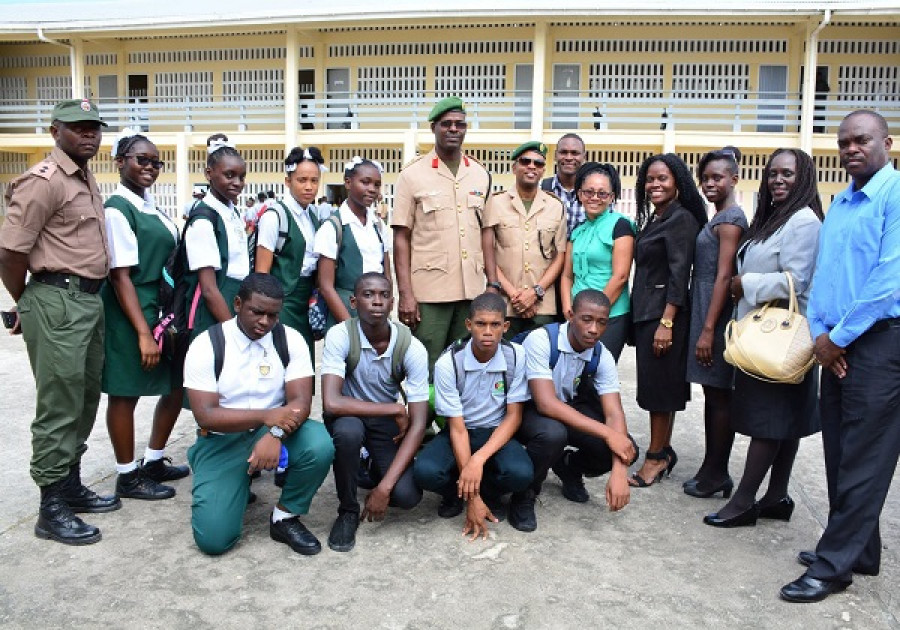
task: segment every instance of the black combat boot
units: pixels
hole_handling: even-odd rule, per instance
[[[77,517],[62,497],[61,487],[66,480],[62,480],[41,488],[41,501],[39,515],[34,531],[36,536],[40,538],[54,540],[61,543],[71,545],[85,545],[97,542],[101,539],[101,533],[98,528],[87,524]]]
[[[100,496],[83,485],[80,474],[80,461],[70,468],[69,475],[60,482],[61,486],[60,491],[61,497],[68,505],[72,512],[79,513],[103,513],[118,510],[123,506],[117,496]]]

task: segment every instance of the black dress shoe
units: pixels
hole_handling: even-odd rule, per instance
[[[758,509],[754,503],[749,509],[730,518],[720,518],[718,513],[713,513],[704,517],[703,522],[708,525],[721,528],[730,528],[746,526],[755,526],[758,519]]]
[[[355,545],[355,537],[359,522],[359,515],[352,512],[341,512],[335,521],[331,530],[328,540],[328,546],[333,550],[339,552],[349,552]]]
[[[140,466],[149,478],[158,483],[176,480],[186,477],[190,474],[190,468],[186,465],[171,465],[171,458],[164,457],[160,459],[147,462],[143,460],[140,462]]]
[[[162,500],[171,498],[176,495],[176,490],[172,487],[160,484],[148,476],[140,467],[130,472],[117,475],[116,495],[121,498],[127,498],[145,500]]]
[[[565,453],[552,467],[553,472],[557,475],[562,483],[562,495],[571,502],[584,503],[589,500],[589,494],[584,486],[583,475],[572,468],[569,463],[570,453]]]
[[[683,490],[685,494],[698,498],[710,498],[721,492],[724,499],[730,498],[733,492],[734,482],[729,476],[726,480],[715,486],[701,486],[701,482],[697,481],[696,479],[690,480],[683,485]]]
[[[85,545],[95,543],[101,540],[101,533],[98,528],[87,524],[74,514],[68,505],[59,494],[58,488],[54,484],[40,490],[42,495],[39,516],[34,529],[35,535],[40,538],[54,540],[61,543],[71,545]]]
[[[439,517],[444,518],[452,518],[461,514],[464,508],[464,501],[455,495],[451,497],[443,497],[437,511]]]
[[[798,553],[797,560],[801,565],[808,567],[815,563],[818,560],[817,555],[814,551],[805,550]],[[852,568],[852,572],[860,575],[875,576],[879,575],[880,570],[863,567],[857,565]]]
[[[795,503],[789,496],[785,496],[776,503],[764,506],[757,504],[759,511],[759,518],[786,521],[790,521],[793,512],[795,508]]]
[[[303,555],[314,555],[319,553],[322,548],[319,541],[302,523],[297,515],[274,523],[270,522],[270,536],[273,540],[287,544],[294,551]]]
[[[781,598],[789,602],[800,603],[810,603],[822,601],[829,595],[843,591],[849,586],[850,582],[841,582],[821,580],[804,575],[781,588],[780,593]]]
[[[508,517],[509,523],[513,528],[523,532],[532,532],[536,530],[537,524],[535,510],[535,496],[533,490],[529,489],[520,493],[514,493],[511,497],[509,505]]]

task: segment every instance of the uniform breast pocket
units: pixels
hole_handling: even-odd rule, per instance
[[[76,222],[77,240],[80,247],[90,247],[102,242],[100,223],[98,217],[92,215],[82,214],[76,217]]]
[[[548,260],[552,259],[557,254],[556,239],[557,230],[558,226],[555,225],[539,224],[538,229],[538,243],[540,252],[543,257]]]
[[[483,219],[485,203],[484,197],[474,194],[468,193],[466,203],[468,219],[468,223],[470,227],[476,228],[480,229],[483,224]]]
[[[447,199],[436,192],[427,192],[422,195],[417,197],[417,203],[421,209],[423,216],[422,227],[426,230],[434,231],[447,229],[455,226],[455,220],[453,214],[454,211]]]

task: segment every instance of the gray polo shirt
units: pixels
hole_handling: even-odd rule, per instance
[[[559,327],[558,348],[560,353],[554,370],[550,371],[550,342],[547,330],[536,330],[527,336],[523,344],[527,358],[526,367],[528,380],[537,379],[553,380],[557,397],[564,402],[572,402],[584,368],[591,358],[594,349],[590,348],[578,353],[572,348],[567,336],[569,323],[565,323]],[[604,348],[599,360],[597,371],[593,378],[596,394],[601,395],[620,392],[620,387],[616,364],[610,352]]]
[[[346,362],[350,347],[349,335],[345,324],[339,324],[332,327],[326,335],[322,359],[322,374],[331,374],[344,378],[342,394],[359,400],[381,403],[394,402],[398,400],[399,388],[391,377],[392,352],[397,340],[397,328],[391,321],[391,336],[387,349],[379,356],[363,332],[358,322],[361,350],[359,362],[350,378],[346,378]],[[405,375],[405,387],[408,402],[416,402],[427,401],[429,397],[427,352],[421,342],[413,337],[403,360]]]
[[[467,429],[498,427],[506,413],[506,404],[524,402],[530,398],[525,378],[526,370],[525,352],[519,344],[513,344],[516,360],[512,382],[507,384],[509,390],[508,395],[504,390],[503,380],[507,369],[507,363],[503,352],[499,349],[487,363],[480,363],[471,351],[471,340],[462,350],[465,382],[462,394],[458,391],[452,353],[447,351],[436,362],[434,371],[435,403],[436,413],[447,417],[463,417]]]

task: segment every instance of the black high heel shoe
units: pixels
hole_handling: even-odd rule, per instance
[[[636,472],[632,474],[630,478],[633,482],[632,487],[647,488],[659,482],[670,468],[670,460],[665,447],[657,452],[646,451],[645,460],[662,461],[667,461],[667,467],[663,469],[651,480],[646,480]]]
[[[785,496],[777,502],[773,504],[765,506],[760,506],[758,502],[756,505],[758,512],[759,518],[763,518],[775,520],[790,521],[795,505],[794,501],[789,496]]]
[[[708,515],[703,518],[703,522],[708,525],[721,528],[731,528],[747,526],[756,526],[759,515],[759,510],[756,504],[754,504],[745,511],[730,518],[720,518],[717,512]]]
[[[693,479],[693,483],[686,483],[683,487],[684,493],[690,496],[701,498],[710,498],[722,491],[723,499],[729,499],[733,493],[734,483],[729,476],[725,481],[707,491],[701,490],[697,481]]]
[[[678,455],[670,445],[663,448],[662,452],[663,452],[667,461],[666,474],[667,478],[671,476],[671,473],[678,461]]]

